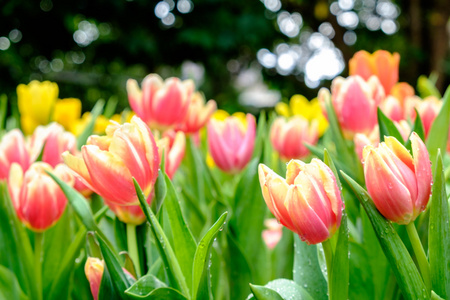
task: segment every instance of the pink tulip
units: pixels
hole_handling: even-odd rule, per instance
[[[397,121],[404,120],[405,118],[404,112],[401,104],[399,100],[396,98],[392,96],[388,96],[385,100],[381,102],[380,107],[380,108],[387,117],[393,121]]]
[[[421,120],[423,124],[425,135],[427,137],[433,123],[435,119],[439,113],[442,106],[442,101],[437,98],[433,96],[429,96],[421,101],[417,98],[416,102],[413,102],[420,116]],[[411,111],[411,115],[413,115],[412,119],[414,120],[416,115],[415,111]]]
[[[63,192],[53,179],[45,171],[52,172],[72,187],[74,183],[74,179],[67,167],[62,164],[57,165],[53,170],[49,164],[42,162],[34,162],[25,173],[19,164],[13,163],[11,167],[8,183],[8,187],[14,207],[17,213],[18,217],[27,227],[36,232],[43,232],[57,222],[63,213],[67,204],[67,200]]]
[[[135,116],[131,120],[131,122],[120,125],[114,122],[106,128],[107,136],[90,136],[86,144],[82,148],[82,157],[77,157],[67,152],[63,154],[64,161],[74,172],[77,177],[86,185],[110,203],[117,205],[139,205],[132,178],[136,179],[147,197],[151,197],[154,184],[158,175],[159,159],[158,152],[153,135],[148,127],[142,120]]]
[[[235,116],[228,116],[223,121],[212,118],[209,122],[207,127],[208,137],[208,144],[211,155],[216,165],[225,172],[232,173],[236,173],[242,170],[248,163],[252,156],[254,146],[256,131],[256,122],[254,116],[250,114],[246,114],[246,124],[243,124],[239,118]]]
[[[183,158],[185,153],[186,141],[185,134],[180,131],[176,132],[172,130],[164,132],[162,139],[157,141],[158,151],[160,159],[162,159],[163,151],[165,154],[165,172],[167,173],[168,177],[172,179],[181,162]]]
[[[402,144],[392,137],[385,137],[385,142],[380,144],[377,148],[368,145],[364,150],[363,154],[365,163],[364,166],[364,172],[367,189],[380,213],[386,218],[394,222],[401,224],[407,224],[415,220],[420,213],[426,208],[431,192],[431,188],[432,176],[429,155],[425,145],[415,132],[410,137],[412,148],[412,156],[409,152]]]
[[[8,179],[10,168],[13,163],[18,163],[25,172],[32,163],[33,159],[30,154],[29,149],[26,142],[24,137],[21,131],[17,129],[14,129],[9,132],[5,134],[1,140],[0,145],[0,180]]]
[[[217,108],[216,102],[214,100],[210,100],[205,104],[205,100],[204,95],[199,92],[197,92],[192,95],[187,114],[183,121],[179,124],[177,129],[182,131],[188,134],[192,134],[197,132],[206,125],[212,115]]]
[[[268,219],[264,221],[264,223],[267,229],[263,230],[262,235],[263,240],[268,248],[271,249],[275,248],[275,247],[281,239],[282,237],[282,225],[277,220],[272,218],[273,219]]]
[[[377,123],[377,108],[384,96],[383,88],[376,76],[371,76],[367,82],[358,76],[351,76],[347,78],[338,77],[333,80],[331,87],[331,102],[334,108],[340,125],[346,138],[351,139],[357,133],[363,133],[368,134],[374,127]],[[322,107],[325,105],[326,98],[328,98],[329,92],[325,89],[319,90],[319,97]]]
[[[149,74],[144,79],[142,83],[142,92],[140,89],[136,80],[130,79],[127,82],[127,90],[129,102],[131,107],[140,118],[151,127],[160,130],[165,130],[173,127],[184,120],[188,111],[191,97],[195,87],[192,80],[181,81],[180,79],[172,77],[163,81],[159,75],[155,74]]]
[[[307,156],[309,152],[304,143],[315,145],[318,140],[318,121],[313,121],[310,125],[309,121],[300,116],[293,116],[288,121],[283,117],[276,118],[271,127],[270,134],[270,139],[274,148],[284,160],[297,159],[301,159]]]
[[[77,151],[77,144],[76,137],[72,133],[65,131],[63,126],[54,122],[46,126],[38,126],[33,133],[30,142],[30,147],[36,158],[42,151],[42,161],[48,163],[53,167],[63,162],[62,155],[63,152],[68,151],[74,155]]]
[[[340,191],[337,185],[335,177],[331,169],[318,159],[312,159],[311,163],[306,164],[299,160],[292,160],[287,164],[286,179],[282,178],[265,165],[260,164],[258,170],[261,187],[264,199],[269,209],[279,222],[295,233],[299,235],[301,239],[309,244],[316,244],[324,241],[332,237],[340,225],[342,215],[343,203],[341,199]]]

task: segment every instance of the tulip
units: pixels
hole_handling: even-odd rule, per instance
[[[163,81],[159,75],[155,74],[149,74],[144,79],[142,83],[142,91],[140,90],[136,80],[130,79],[127,82],[127,90],[129,102],[131,107],[138,116],[151,127],[163,131],[173,127],[184,120],[188,111],[191,97],[195,87],[192,80],[181,81],[180,79],[172,77]]]
[[[176,132],[172,130],[164,132],[163,138],[157,141],[158,151],[160,159],[162,159],[163,151],[165,154],[165,172],[167,173],[168,177],[172,179],[181,162],[183,158],[185,153],[186,141],[185,135],[182,131]]]
[[[14,129],[9,132],[5,134],[1,140],[0,145],[0,181],[8,178],[11,165],[14,163],[18,163],[25,172],[28,169],[32,162],[36,158],[31,157],[27,144],[23,135],[21,131],[17,129]]]
[[[110,208],[120,221],[124,223],[137,226],[142,224],[146,221],[146,217],[140,206],[141,205],[127,205],[129,206],[116,205],[105,200],[106,205]],[[147,202],[150,206],[151,198],[147,198]]]
[[[284,117],[278,117],[272,124],[270,132],[270,139],[274,148],[284,160],[297,159],[301,159],[307,156],[310,152],[303,143],[316,144],[318,140],[318,121],[314,120],[311,124],[305,119],[299,116],[295,116],[286,121]]]
[[[42,162],[34,162],[25,173],[18,163],[13,163],[11,167],[8,182],[8,187],[14,207],[20,220],[30,229],[36,232],[42,232],[55,224],[59,219],[63,213],[67,204],[67,200],[63,192],[56,183],[45,171],[49,171],[53,173],[71,186],[74,184],[74,179],[67,168],[62,164],[57,165],[53,170],[49,164]]]
[[[203,93],[197,92],[192,95],[191,99],[186,116],[183,121],[179,124],[177,129],[183,131],[183,132],[192,134],[197,132],[206,125],[212,115],[217,108],[216,102],[214,100],[210,100],[205,104],[205,99]]]
[[[318,124],[318,130],[319,136],[322,136],[328,127],[328,122],[326,118],[321,109],[320,103],[316,97],[310,101],[302,95],[297,94],[292,96],[289,102],[289,105],[283,102],[278,103],[275,107],[276,112],[280,115],[286,117],[297,116],[301,116],[306,119],[311,123],[317,120]]]
[[[401,102],[396,98],[392,96],[388,96],[380,105],[380,108],[387,117],[393,121],[399,121],[404,119],[405,118]]]
[[[316,244],[327,240],[332,237],[340,225],[342,214],[343,204],[338,186],[334,175],[330,168],[321,161],[317,159],[312,159],[311,163],[306,164],[299,160],[292,160],[287,164],[286,179],[282,178],[265,165],[260,164],[258,171],[263,197],[269,209],[279,222],[292,231],[299,235],[301,239],[309,244]]]
[[[426,146],[414,131],[410,137],[412,148],[412,156],[409,152],[402,144],[392,137],[385,137],[385,141],[375,148],[371,146],[366,146],[363,153],[364,159],[364,172],[367,189],[374,203],[382,215],[389,220],[401,224],[408,224],[416,219],[419,214],[426,208],[431,192],[431,188],[432,176],[429,155]]]
[[[399,66],[400,56],[397,52],[392,54],[384,50],[379,50],[371,54],[365,51],[358,51],[349,62],[349,75],[360,75],[364,80],[368,80],[373,75],[377,76],[383,87],[385,94],[389,94],[393,86],[398,82],[399,72]]]
[[[21,84],[17,87],[18,105],[21,118],[21,122],[22,128],[25,134],[31,134],[38,125],[44,125],[49,123],[53,109],[58,97],[59,90],[57,84],[49,81],[40,82],[34,80],[27,85]]]
[[[82,104],[80,100],[75,98],[67,98],[56,101],[53,113],[53,121],[54,121],[60,124],[68,131],[75,133],[76,131],[76,123],[81,119]]]
[[[209,150],[216,165],[225,172],[230,173],[236,173],[242,170],[251,159],[254,147],[256,131],[256,122],[254,116],[248,113],[243,121],[243,118],[235,115],[226,117],[223,121],[217,118],[212,118],[207,125],[208,141]]]
[[[64,130],[63,126],[54,122],[46,126],[38,126],[31,137],[30,144],[30,148],[36,158],[37,158],[42,151],[42,161],[47,163],[54,167],[58,164],[63,163],[62,154],[63,152],[68,151],[74,155],[77,151],[77,144],[76,137],[71,133]]]
[[[390,92],[390,96],[391,95],[399,100],[403,108],[406,98],[414,96],[415,94],[414,88],[412,86],[405,82],[397,82],[392,88]]]
[[[439,113],[442,106],[442,101],[437,98],[433,96],[429,96],[421,101],[419,97],[412,98],[408,98],[409,100],[408,104],[409,108],[409,112],[411,119],[415,120],[416,114],[413,108],[416,108],[420,116],[423,126],[426,138],[427,137],[433,123],[435,119]]]
[[[147,197],[151,197],[156,179],[158,174],[159,158],[155,141],[149,128],[139,117],[132,117],[131,122],[120,125],[113,121],[106,129],[107,136],[90,136],[86,144],[81,149],[82,157],[77,157],[67,152],[63,153],[64,162],[72,169],[77,177],[92,190],[103,197],[106,201],[116,205],[139,205],[132,178],[136,179]]]
[[[371,76],[367,82],[358,76],[351,76],[347,78],[338,77],[333,80],[331,87],[331,102],[334,108],[340,125],[346,138],[352,139],[356,133],[362,133],[369,134],[377,123],[377,108],[384,96],[384,92],[376,76]],[[326,100],[329,98],[329,92],[326,88],[319,91],[319,100],[324,108]]]
[[[281,239],[282,237],[282,226],[281,224],[276,221],[278,220],[271,218],[273,219],[268,219],[264,221],[264,223],[267,229],[263,230],[262,235],[263,240],[268,248],[271,249],[275,248],[275,247]]]

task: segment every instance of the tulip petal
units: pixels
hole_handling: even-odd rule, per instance
[[[74,156],[67,151],[62,154],[62,155],[64,163],[68,166],[80,181],[90,189],[94,191],[96,190],[93,186],[91,178],[85,163],[83,159],[80,157]]]
[[[324,241],[329,238],[330,234],[328,228],[323,223],[312,207],[308,206],[308,201],[302,192],[302,189],[296,185],[290,187],[286,199],[286,206],[292,220],[295,220],[295,231],[303,241],[309,244],[316,244]]]
[[[126,166],[121,158],[109,152],[100,150],[97,146],[91,145],[86,145],[82,147],[82,154],[95,191],[109,201],[118,205],[137,205],[138,201],[132,181],[132,176],[129,170]]]
[[[429,154],[425,145],[418,135],[414,131],[411,136],[411,142],[414,161],[415,172],[417,180],[418,192],[417,198],[414,205],[419,212],[424,210],[429,200],[431,192],[431,184],[432,180],[431,163],[429,158]]]

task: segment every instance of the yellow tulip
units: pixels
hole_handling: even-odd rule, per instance
[[[311,123],[316,119],[318,123],[319,136],[322,136],[328,127],[328,122],[323,113],[322,112],[319,102],[316,97],[310,101],[302,95],[297,94],[292,96],[290,100],[289,105],[283,102],[278,103],[275,107],[275,111],[280,115],[286,117],[297,116],[301,116],[306,119]]]
[[[68,131],[75,133],[76,129],[76,123],[81,117],[82,104],[80,100],[76,98],[66,98],[58,100],[55,104],[53,115],[53,120],[62,125]]]
[[[48,124],[51,118],[54,107],[57,100],[59,91],[58,86],[56,83],[48,81],[41,82],[34,80],[27,85],[21,84],[17,87],[18,105],[21,116],[21,122],[22,128],[25,134],[31,134],[38,125],[43,125]]]

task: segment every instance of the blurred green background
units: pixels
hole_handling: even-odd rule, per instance
[[[311,98],[315,97],[320,86],[328,87],[332,78],[339,74],[346,76],[348,59],[358,50],[364,49],[370,52],[380,49],[399,52],[401,56],[400,79],[415,86],[419,75],[434,72],[439,75],[437,85],[442,93],[450,81],[449,26],[450,6],[447,1],[431,0],[394,1],[384,0],[295,1],[265,0],[168,0],[158,1],[130,0],[29,1],[23,0],[2,0],[0,6],[0,93],[5,93],[12,102],[16,99],[16,86],[34,79],[56,81],[60,89],[59,98],[75,97],[83,100],[83,111],[90,110],[97,99],[107,99],[114,95],[120,100],[118,110],[128,106],[125,85],[127,78],[141,79],[148,73],[158,73],[163,77],[175,76],[194,79],[207,98],[218,100],[219,107],[232,112],[238,110],[257,112],[260,108],[273,106],[275,102],[299,93]]]

